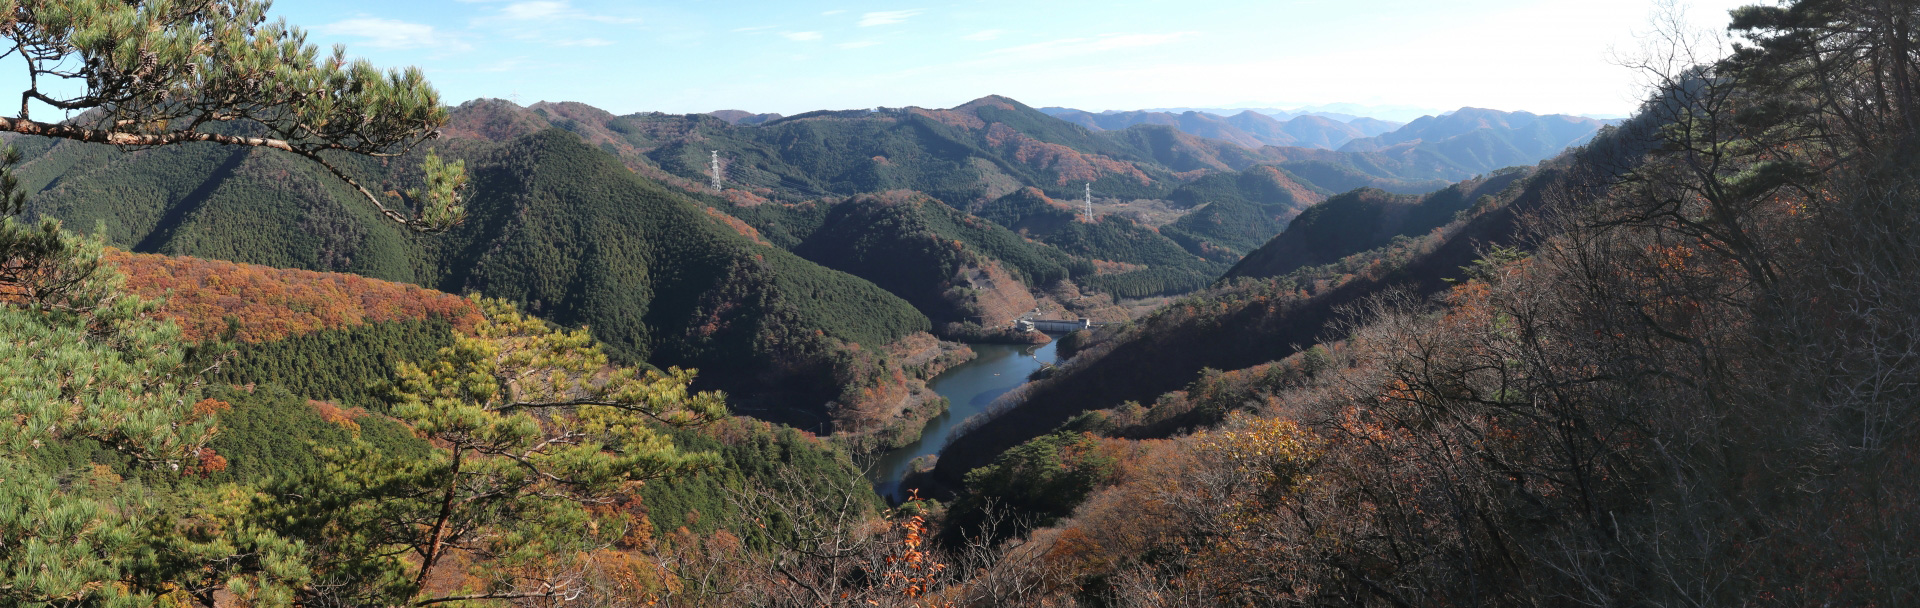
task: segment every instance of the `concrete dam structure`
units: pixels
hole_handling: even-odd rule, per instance
[[[1096,324],[1085,318],[1074,320],[1044,319],[1024,319],[1017,321],[1017,327],[1023,331],[1035,331],[1064,333],[1101,326],[1105,324]]]

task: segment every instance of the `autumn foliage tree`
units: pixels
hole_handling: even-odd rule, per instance
[[[186,257],[130,253],[110,249],[105,258],[127,276],[126,286],[130,291],[162,302],[156,313],[180,326],[185,339],[196,341],[222,338],[245,343],[269,342],[327,329],[339,329],[374,323],[444,319],[461,331],[470,331],[481,317],[475,304],[465,298],[416,286],[341,273],[327,273]]]

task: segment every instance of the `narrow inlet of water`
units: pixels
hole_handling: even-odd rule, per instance
[[[899,486],[916,459],[937,453],[948,444],[952,433],[961,422],[982,411],[997,398],[1024,383],[1029,375],[1043,365],[1055,363],[1056,341],[1041,345],[969,344],[977,356],[972,360],[949,369],[932,379],[929,384],[931,390],[950,401],[947,412],[929,421],[920,439],[913,443],[883,454],[869,472],[876,492],[894,502],[906,500]]]

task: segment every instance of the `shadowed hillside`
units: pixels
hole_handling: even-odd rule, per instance
[[[1493,205],[1506,195],[1501,191],[1521,181],[1529,172],[1525,169],[1518,168],[1497,172],[1488,178],[1465,181],[1424,196],[1395,195],[1372,189],[1356,190],[1332,197],[1301,212],[1280,235],[1249,253],[1224,276],[1225,280],[1239,277],[1262,278],[1280,276],[1302,267],[1332,263],[1352,254],[1383,246],[1395,239],[1421,236],[1452,221],[1457,214],[1477,211],[1472,207]]]

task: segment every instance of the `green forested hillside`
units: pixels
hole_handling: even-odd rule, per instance
[[[1196,256],[1157,230],[1120,215],[1101,216],[1096,223],[1077,222],[1069,224],[1044,237],[1044,241],[1071,254],[1132,266],[1111,274],[1099,274],[1088,278],[1082,282],[1093,289],[1125,297],[1138,297],[1187,292],[1204,286],[1208,277],[1217,276],[1235,256],[1226,251],[1207,251],[1208,257]]]
[[[1055,232],[1082,217],[1079,211],[1065,204],[1053,200],[1039,189],[1027,187],[976,206],[973,210],[974,214],[1025,235],[1036,238]]]
[[[920,193],[898,192],[801,203],[726,206],[729,212],[747,222],[769,241],[783,244],[809,260],[866,278],[911,301],[923,311],[939,320],[978,317],[989,323],[1006,322],[1007,315],[954,308],[952,303],[968,300],[981,289],[999,289],[951,281],[956,269],[1001,266],[1028,289],[1041,290],[1068,278],[1083,289],[1131,298],[1189,291],[1206,284],[1238,256],[1238,250],[1213,243],[1248,241],[1277,232],[1291,204],[1283,202],[1253,210],[1251,215],[1266,218],[1249,226],[1217,220],[1221,212],[1255,196],[1267,201],[1291,201],[1295,192],[1313,197],[1313,193],[1299,189],[1226,193],[1231,199],[1212,212],[1205,208],[1192,214],[1206,220],[1156,230],[1122,216],[1106,216],[1093,225],[1084,222],[1079,214],[1034,188],[1025,188],[979,206],[971,216]],[[1273,186],[1264,176],[1242,181]]]
[[[1498,172],[1486,178],[1465,181],[1424,196],[1393,195],[1379,190],[1357,190],[1332,197],[1301,212],[1282,233],[1249,253],[1227,272],[1224,278],[1247,277],[1259,278],[1280,276],[1302,267],[1331,263],[1352,254],[1383,246],[1395,238],[1420,236],[1453,220],[1456,214],[1467,211],[1476,205],[1491,205],[1503,196],[1502,190],[1519,183],[1530,172],[1522,167]]]
[[[422,319],[339,324],[312,331],[264,334],[264,339],[205,342],[187,363],[191,369],[209,369],[207,397],[227,404],[219,416],[221,431],[209,445],[226,466],[206,476],[213,483],[263,484],[322,473],[322,450],[346,449],[359,440],[404,459],[426,459],[432,447],[390,416],[389,389],[399,364],[431,361],[463,335],[470,335],[475,320],[462,315],[458,323],[436,314]],[[733,502],[734,493],[775,486],[775,480],[799,476],[841,488],[862,488],[866,483],[842,450],[789,427],[737,416],[707,428],[673,430],[674,443],[689,449],[715,452],[720,458],[716,468],[670,482],[650,483],[631,498],[663,538],[684,527],[703,535],[724,529],[763,551],[794,533],[792,521],[757,522]],[[136,292],[151,293],[160,284],[176,285],[161,315],[185,327],[206,326],[209,317],[222,316],[234,326],[278,326],[273,320],[304,313],[316,304],[302,299],[260,298],[260,290],[222,291],[247,282],[243,272],[267,275],[252,283],[313,281],[301,272],[210,263],[200,260],[119,254],[111,256]],[[235,295],[256,298],[231,310],[186,306],[183,300],[231,300]],[[199,291],[182,295],[184,269],[198,270],[211,269]],[[876,509],[879,497],[870,495],[861,509]],[[397,287],[361,280],[375,291]],[[390,299],[378,299],[374,306],[394,304]]]
[[[1280,168],[1269,166],[1257,166],[1241,172],[1206,175],[1182,186],[1169,195],[1169,199],[1178,204],[1201,207],[1159,230],[1196,255],[1207,257],[1216,250],[1224,250],[1236,256],[1243,255],[1264,243],[1281,230],[1303,209],[1325,198],[1326,192]]]
[[[1068,205],[1053,200],[1037,189],[1024,189],[983,204],[976,213],[1069,254],[1101,262],[1098,273],[1076,280],[1083,288],[1124,297],[1141,297],[1197,290],[1206,276],[1215,276],[1239,254],[1212,243],[1230,240],[1245,227],[1210,221],[1218,215],[1203,208],[1174,223],[1155,229],[1124,215],[1102,215],[1093,223],[1085,222],[1084,215]],[[1238,194],[1233,194],[1224,208],[1252,206]],[[1276,229],[1276,221],[1258,222],[1253,230]],[[1253,210],[1251,215],[1264,217],[1266,210]]]
[[[455,329],[452,324],[442,319],[386,322],[323,330],[266,342],[233,344],[231,353],[208,379],[235,385],[275,385],[306,398],[327,400],[351,406],[372,407],[376,399],[373,385],[391,378],[395,365],[401,362],[426,360],[440,348],[451,345]]]
[[[715,329],[747,333],[819,330],[844,341],[880,345],[927,327],[925,320],[895,298],[865,282],[804,262],[777,248],[756,245],[711,218],[674,192],[629,173],[612,158],[560,131],[547,131],[514,141],[477,164],[475,198],[469,205],[473,219],[444,237],[421,239],[426,256],[434,261],[443,291],[477,291],[528,303],[532,310],[564,324],[585,323],[628,356],[663,362],[719,363],[742,353],[714,352]],[[718,311],[708,295],[735,288],[765,293],[787,309],[758,311],[761,316]],[[776,315],[791,315],[792,321],[771,322]],[[733,285],[743,281],[768,281],[757,285]]]
[[[411,430],[391,418],[363,409],[311,401],[307,396],[289,391],[276,383],[238,387],[224,387],[209,392],[208,398],[220,400],[232,408],[219,416],[223,431],[208,446],[226,462],[227,468],[209,475],[209,481],[260,484],[277,479],[289,479],[322,473],[321,449],[343,449],[360,440],[400,458],[425,459],[432,448],[428,443],[414,436]]]
[[[343,325],[295,333],[257,333],[230,359],[215,345],[188,339],[180,324],[202,327],[225,310],[246,310],[236,326],[269,326],[310,313],[316,303],[303,296],[197,305],[261,294],[274,282],[315,281],[311,273],[158,256],[104,255],[102,245],[61,232],[52,222],[27,230],[8,217],[0,225],[0,259],[31,272],[0,276],[0,362],[7,370],[0,410],[23,431],[2,436],[0,495],[6,503],[7,571],[34,585],[0,587],[11,604],[42,605],[59,596],[119,597],[127,606],[213,604],[214,589],[246,595],[262,583],[278,586],[278,605],[297,605],[286,597],[333,598],[349,585],[362,594],[454,593],[471,587],[462,576],[590,557],[592,576],[631,580],[640,563],[679,542],[712,537],[746,541],[732,557],[754,559],[800,540],[810,523],[770,512],[759,502],[844,499],[845,515],[864,522],[880,508],[859,472],[834,445],[784,426],[726,416],[719,395],[689,393],[686,376],[612,367],[584,331],[558,332],[498,301],[471,301],[482,317],[459,329],[445,319]],[[531,539],[595,538],[590,544],[553,544],[520,556],[495,549],[473,551],[443,571],[452,582],[428,576],[434,562],[391,561],[409,546],[466,544],[479,524],[506,532],[512,547]],[[414,305],[393,295],[464,302],[456,297],[352,276],[344,307],[363,312]],[[356,378],[384,385],[347,403],[319,400],[285,386],[324,390]],[[133,294],[160,285],[192,296],[196,306],[165,305]],[[454,383],[425,404],[417,395],[438,377]],[[453,434],[502,442],[491,450],[459,445]],[[487,493],[445,500],[470,484],[488,487]],[[698,402],[707,424],[674,410]],[[484,468],[472,463],[494,453],[515,458]],[[593,483],[606,491],[584,501],[572,493]],[[448,531],[420,537],[438,517]],[[390,364],[381,374],[366,363],[376,358]],[[600,412],[573,405],[580,399],[600,404]],[[444,504],[459,504],[478,513],[452,513]],[[476,426],[491,417],[513,428]],[[122,269],[165,276],[124,276]]]
[[[31,157],[19,171],[30,198],[29,213],[62,219],[72,228],[88,231],[101,227],[111,243],[133,251],[190,255],[283,267],[347,272],[402,282],[421,282],[405,229],[387,222],[334,179],[303,160],[275,151],[204,144],[173,146],[127,154],[109,147],[62,141]]]
[[[1400,194],[1421,194],[1446,186],[1446,180],[1436,179],[1400,179],[1379,177],[1373,173],[1386,171],[1375,167],[1372,172],[1358,167],[1374,167],[1370,158],[1354,157],[1344,159],[1320,157],[1316,156],[1285,161],[1276,165],[1308,182],[1331,192],[1344,192],[1362,188],[1376,188]]]
[[[103,225],[111,242],[134,249],[320,270],[342,270],[419,284],[451,293],[478,292],[523,302],[529,310],[561,324],[586,325],[617,355],[631,361],[702,368],[702,382],[745,394],[782,390],[789,379],[773,370],[797,370],[821,362],[842,342],[879,346],[930,327],[926,318],[898,298],[863,280],[815,265],[778,248],[754,243],[680,194],[633,174],[613,157],[560,130],[547,130],[497,143],[472,138],[452,142],[442,151],[468,162],[474,183],[468,221],[444,235],[409,235],[347,198],[319,169],[276,153],[189,144],[126,154],[65,141],[33,157],[21,170],[33,192],[28,212],[63,219],[73,226]],[[414,176],[366,161],[356,167],[387,188],[404,189]],[[788,407],[816,408],[838,390],[817,387],[799,392]]]
[[[1160,228],[1159,232],[1195,255],[1206,257],[1216,257],[1222,252],[1238,256],[1257,247],[1287,224],[1287,217],[1298,211],[1292,209],[1277,213],[1265,207],[1236,198],[1227,198],[1207,203],[1168,225]]]
[[[993,223],[966,214],[922,194],[899,192],[856,197],[833,204],[808,204],[826,210],[820,226],[794,247],[795,253],[820,264],[865,278],[913,303],[939,324],[972,321],[996,326],[1031,307],[1026,293],[1091,271],[1090,263],[1021,237]],[[1022,302],[1016,309],[1004,305]]]
[[[734,418],[697,431],[679,431],[674,434],[675,443],[721,456],[723,465],[667,483],[646,484],[637,494],[658,538],[673,539],[675,534],[691,533],[677,540],[703,537],[725,529],[756,551],[766,551],[781,543],[793,543],[808,522],[793,521],[780,512],[760,512],[749,507],[754,500],[741,497],[762,494],[777,496],[807,488],[845,493],[852,513],[865,517],[877,512],[884,506],[879,496],[870,492],[861,471],[842,453],[822,441],[792,429],[746,418]]]

